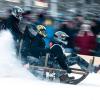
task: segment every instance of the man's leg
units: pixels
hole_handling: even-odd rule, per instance
[[[69,73],[71,73],[71,70],[70,69],[65,62],[66,58],[63,52],[61,47],[58,45],[54,45],[51,49],[51,54],[53,54],[53,55],[57,60],[59,64],[62,68],[63,69],[67,71]]]

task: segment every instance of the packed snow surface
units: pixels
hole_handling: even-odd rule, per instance
[[[91,74],[80,84],[76,85],[72,85],[57,83],[47,82],[41,81],[37,79],[28,71],[24,68],[23,67],[21,63],[17,58],[15,55],[14,41],[13,40],[12,36],[9,31],[2,31],[0,34],[0,100],[100,100],[100,74]]]

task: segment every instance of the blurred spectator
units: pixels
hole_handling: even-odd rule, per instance
[[[69,52],[73,52],[72,51],[74,47],[73,42],[73,40],[75,36],[77,32],[78,34],[78,30],[77,30],[74,22],[72,21],[68,21],[66,22],[61,24],[58,30],[59,31],[63,31],[64,32],[69,36],[66,41],[68,41],[67,48],[69,48],[71,51]]]
[[[47,17],[44,22],[45,23],[43,23],[46,28],[47,37],[44,39],[45,43],[45,47],[48,48],[50,47],[50,42],[53,40],[55,31],[54,24],[54,19],[51,17]]]
[[[97,44],[96,48],[95,52],[96,50],[95,55],[96,56],[100,56],[100,33],[95,37],[97,37],[96,40]]]
[[[37,19],[35,23],[39,25],[42,24],[43,24],[43,23],[45,19],[45,13],[41,13],[37,15]]]
[[[60,25],[58,30],[61,31],[65,32],[68,36],[69,34],[69,37],[74,37],[78,31],[78,29],[76,29],[76,25],[74,21],[70,20],[69,20],[65,22],[64,22],[61,24]]]
[[[82,24],[84,20],[84,17],[83,16],[78,14],[78,15],[75,16],[75,20],[74,18],[77,28],[79,29]]]
[[[76,28],[76,24],[75,21],[71,20],[73,21],[67,21],[66,26],[67,24],[67,33],[70,37],[74,37],[79,30]]]
[[[79,54],[88,55],[90,55],[94,53],[94,49],[96,48],[96,37],[92,32],[90,29],[90,25],[86,24],[83,24],[81,27],[81,28],[75,39],[74,43],[75,45],[75,47]]]
[[[28,11],[24,11],[23,16],[23,18],[26,18],[27,20],[31,20],[30,19],[32,12],[31,10],[26,10]]]
[[[12,10],[10,9],[9,9],[5,12],[7,13],[7,17],[9,17],[11,14]]]
[[[94,21],[93,19],[91,25],[92,25],[91,29],[94,34],[97,35],[100,31],[100,21],[94,19]]]
[[[28,11],[24,11],[23,16],[23,18],[20,23],[20,29],[23,33],[24,32],[27,24],[31,24],[32,22],[32,11],[30,10],[26,10]]]

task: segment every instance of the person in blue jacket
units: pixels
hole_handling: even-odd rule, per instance
[[[54,25],[54,21],[52,17],[49,17],[45,19],[44,23],[43,23],[46,28],[47,37],[44,39],[45,43],[45,48],[50,48],[50,42],[53,40],[55,31]]]

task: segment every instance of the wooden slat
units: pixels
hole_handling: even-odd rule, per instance
[[[44,70],[53,71],[54,70],[55,71],[66,72],[66,70],[58,69],[45,67],[35,66],[30,65],[32,66],[29,66],[35,69],[33,70],[37,69],[35,70],[40,70],[40,71]],[[73,68],[71,68],[72,72],[72,73],[79,74],[87,74],[87,72],[81,69]]]

